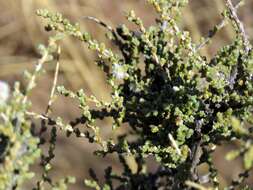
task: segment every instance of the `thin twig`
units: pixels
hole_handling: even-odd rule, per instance
[[[89,16],[85,16],[81,18],[86,19],[93,21],[98,24],[110,31],[113,35],[118,42],[118,37],[115,31],[112,27],[108,25],[104,22],[95,17]]]
[[[60,130],[64,130],[64,127],[66,132],[71,132],[75,133],[77,137],[86,137],[85,133],[82,132],[78,130],[66,130],[66,126],[65,128],[64,125],[64,124],[57,122],[57,119],[54,119],[48,116],[40,114],[33,112],[31,112],[27,111],[26,114],[27,115],[35,119],[39,119],[51,123],[51,125],[55,125],[59,126]],[[71,121],[68,125],[72,127],[73,128],[71,124]]]
[[[197,45],[195,52],[196,51],[197,51],[201,49],[214,37],[217,32],[221,30],[225,25],[226,27],[227,22],[226,22],[227,20],[225,16],[222,21],[216,25],[215,25],[213,29],[209,31],[208,35],[204,40],[204,41]],[[240,2],[234,7],[236,11],[242,4],[242,1]]]
[[[46,110],[45,115],[48,115],[50,109],[54,100],[54,96],[57,83],[59,72],[59,67],[60,63],[59,62],[61,50],[60,46],[58,46],[57,55],[56,61],[57,59],[56,66],[54,76],[54,78],[53,85],[51,90],[50,97]]]
[[[49,112],[51,109],[52,104],[53,104],[55,92],[56,87],[59,73],[59,69],[60,61],[59,63],[61,50],[60,46],[58,46],[56,58],[56,66],[55,70],[53,83],[52,88],[50,94],[49,100],[44,116],[36,115],[41,118],[42,120],[41,121],[41,129],[39,133],[40,138],[42,138],[42,134],[45,130],[47,128],[45,125],[45,121],[50,121],[49,114],[50,114]],[[48,179],[48,171],[44,169],[43,175],[41,182],[41,183],[48,182],[51,186],[51,181],[46,179]],[[51,150],[53,153],[54,149],[54,146],[55,145],[51,144],[48,150],[48,154]],[[48,160],[46,162],[46,163],[50,163],[51,159],[53,159],[49,157],[51,156],[47,157]],[[41,158],[41,162],[44,163],[45,159],[44,161],[42,157]],[[53,145],[53,149],[52,147],[51,145]],[[55,123],[56,125],[56,122]],[[53,128],[52,129],[53,131]]]
[[[113,33],[114,32],[113,28],[102,21],[95,17],[89,16],[84,16],[81,18],[86,19],[93,21],[98,24],[108,29],[109,31]]]
[[[108,25],[104,22],[95,17],[89,16],[84,16],[81,18],[85,19],[90,20],[100,25],[110,31],[115,39],[115,43],[121,44],[120,39],[119,39],[117,34],[115,30],[110,26]]]
[[[198,190],[211,190],[211,188],[208,188],[201,185],[192,181],[186,181],[185,184],[189,187],[191,187]]]
[[[28,94],[27,94],[34,86],[34,85],[36,78],[37,74],[40,72],[43,67],[43,65],[47,60],[48,54],[47,52],[42,56],[43,57],[39,59],[38,64],[37,64],[34,72],[31,78],[31,79],[28,84],[25,96],[24,95],[23,102],[21,103],[25,104],[27,102]]]
[[[182,155],[181,151],[178,146],[177,143],[171,134],[170,133],[168,134],[169,140],[170,140],[172,145],[176,150],[177,153],[181,156]]]
[[[249,40],[244,28],[243,24],[238,17],[237,12],[236,14],[236,9],[232,3],[231,0],[225,0],[226,4],[227,7],[230,13],[231,18],[235,23],[238,29],[238,31],[242,38],[245,51],[246,51],[247,54],[250,50],[251,49]]]
[[[36,119],[48,120],[47,121],[50,119],[48,117],[40,114],[34,113],[36,112],[31,112],[27,111],[26,114],[27,115],[32,117]]]

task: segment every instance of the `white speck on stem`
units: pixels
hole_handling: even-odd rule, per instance
[[[173,90],[176,92],[180,90],[180,88],[176,86],[173,86]]]
[[[0,81],[0,106],[4,104],[8,99],[10,95],[10,89],[8,83],[4,82],[5,81]]]
[[[118,79],[122,79],[126,77],[127,77],[127,73],[125,71],[123,66],[119,64],[115,64],[114,63],[112,72],[114,76]]]

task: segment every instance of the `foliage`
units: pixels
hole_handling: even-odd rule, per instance
[[[43,185],[46,181],[54,189],[67,189],[65,183],[74,181],[70,178],[63,179],[56,183],[47,175],[51,167],[50,162],[54,157],[54,149],[58,129],[65,131],[68,137],[73,134],[80,138],[87,138],[89,142],[98,144],[100,148],[95,153],[99,156],[105,157],[109,154],[117,154],[124,170],[120,175],[113,172],[111,167],[106,168],[104,183],[99,182],[94,172],[90,171],[92,180],[85,180],[86,185],[95,189],[198,189],[218,189],[220,184],[217,170],[214,166],[212,159],[212,154],[217,146],[225,142],[236,141],[240,142],[240,148],[229,153],[226,157],[230,160],[239,156],[243,158],[245,171],[225,189],[235,189],[237,185],[243,188],[243,180],[248,177],[249,173],[253,166],[252,121],[253,96],[253,53],[242,25],[235,12],[235,7],[227,0],[227,9],[224,13],[224,19],[231,20],[237,35],[231,44],[221,48],[214,57],[209,60],[198,51],[204,44],[194,44],[189,33],[178,26],[178,19],[181,15],[181,8],[187,5],[187,0],[149,0],[148,3],[153,6],[158,15],[155,26],[145,27],[141,19],[131,10],[126,17],[131,23],[135,24],[138,30],[129,29],[126,25],[121,25],[114,29],[96,18],[88,17],[109,30],[109,38],[119,50],[118,54],[95,40],[86,32],[82,32],[78,24],[73,24],[58,13],[52,13],[46,10],[38,10],[37,14],[47,20],[46,31],[56,31],[56,35],[50,39],[49,47],[43,47],[42,56],[34,75],[27,74],[29,81],[28,89],[24,96],[17,88],[8,104],[1,107],[3,120],[1,126],[2,141],[6,144],[1,150],[1,173],[9,176],[0,178],[4,185],[2,189],[9,187],[17,189],[22,181],[28,176],[29,166],[39,154],[42,142],[38,143],[38,139],[47,128],[51,129],[50,147],[47,156],[40,154],[44,171],[42,178],[35,189],[43,189]],[[111,102],[106,102],[99,100],[94,96],[88,96],[83,89],[74,92],[58,85],[57,90],[59,94],[76,100],[82,113],[77,119],[66,124],[59,118],[55,119],[49,116],[50,103],[45,115],[28,112],[29,104],[26,95],[34,85],[35,77],[42,68],[42,63],[50,61],[54,58],[59,59],[57,41],[66,36],[71,36],[87,44],[89,49],[96,51],[98,57],[96,64],[104,71],[111,89]],[[112,131],[127,125],[129,131],[115,139],[104,139],[96,122],[107,118],[113,118]],[[30,116],[41,119],[42,128],[37,138],[32,132]],[[147,157],[154,157],[159,166],[156,171],[152,172],[147,171]],[[206,163],[209,167],[209,173],[203,177],[198,175],[198,166]],[[137,170],[132,172],[126,160],[126,156],[132,156],[137,164]],[[84,131],[76,126],[80,123],[88,128]],[[24,152],[20,156],[19,147],[27,146]],[[200,184],[209,182],[212,187],[205,187]],[[12,162],[12,169],[7,169],[8,162]],[[16,164],[17,156],[22,165]],[[13,181],[13,174],[19,179]],[[53,99],[55,85],[51,94]],[[95,108],[90,103],[96,104]],[[19,126],[17,131],[17,122]]]

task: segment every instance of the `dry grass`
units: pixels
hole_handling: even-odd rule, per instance
[[[121,23],[127,23],[124,17],[125,11],[132,9],[143,19],[146,26],[154,23],[154,11],[142,0],[10,0],[6,1],[0,0],[0,79],[4,79],[12,82],[20,78],[21,73],[26,69],[32,69],[37,57],[36,48],[38,44],[46,42],[49,34],[44,31],[42,21],[34,15],[37,8],[47,8],[52,11],[59,11],[75,22],[81,23],[82,29],[91,32],[98,40],[106,42],[107,45],[111,45],[106,39],[104,35],[104,29],[89,21],[82,19],[83,16],[94,16],[104,21],[109,25],[116,26]],[[83,88],[88,92],[93,94],[102,99],[109,99],[109,90],[104,79],[104,75],[97,68],[94,63],[95,54],[86,50],[86,46],[72,39],[68,38],[62,42],[62,52],[60,71],[60,83],[65,84],[70,88],[74,89]],[[82,179],[86,176],[88,168],[92,167],[100,171],[112,162],[115,169],[116,167],[114,159],[99,160],[94,158],[91,154],[92,148],[87,142],[83,143],[78,140],[72,139],[68,141],[62,136],[59,141],[59,146],[56,153],[57,155],[55,163],[56,171],[55,176],[61,176],[63,172],[69,173],[78,176],[78,184],[72,189],[81,189]],[[198,42],[201,36],[206,36],[209,30],[221,20],[220,12],[224,9],[224,5],[221,0],[190,0],[190,6],[185,8],[181,25],[191,32],[194,41]],[[40,84],[36,90],[32,98],[35,105],[34,109],[41,113],[45,108],[48,98],[52,81],[53,66],[47,64],[46,68],[49,73],[40,79]],[[229,42],[234,36],[231,26],[227,25],[214,39],[215,43],[209,45],[202,50],[203,55],[209,56],[214,54],[218,47]],[[251,38],[253,34],[253,2],[250,0],[246,0],[246,5],[238,11],[246,26],[247,32]],[[67,100],[63,98],[54,105],[55,111],[68,119],[75,117],[78,112],[71,103]],[[231,172],[239,172],[227,167],[221,175],[224,179],[224,184],[228,180]],[[102,130],[107,131],[108,123],[100,123],[105,128]],[[219,165],[220,159],[218,153],[216,159]],[[77,154],[80,156],[71,156]]]

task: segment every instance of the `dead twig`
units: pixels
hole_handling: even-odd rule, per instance
[[[210,30],[207,37],[199,44],[197,46],[195,51],[198,51],[203,48],[206,44],[210,42],[210,41],[217,33],[219,31],[224,27],[226,26],[227,22],[227,21],[226,17],[224,17],[221,22],[214,26],[213,29]],[[234,8],[236,10],[242,5],[242,1],[238,3]]]
[[[250,50],[251,49],[249,40],[244,28],[243,24],[240,20],[236,12],[236,9],[232,3],[231,0],[225,0],[227,8],[228,8],[230,14],[231,20],[233,20],[235,23],[238,29],[238,32],[242,38],[245,51],[246,51],[247,54]]]
[[[197,172],[197,167],[200,161],[200,159],[202,155],[203,152],[201,147],[201,143],[202,143],[201,139],[199,140],[195,143],[195,144],[193,148],[193,152],[191,162],[190,175],[192,176],[190,176],[192,180],[196,181],[200,180],[199,179]]]
[[[58,46],[57,55],[56,61],[57,60],[55,69],[54,78],[53,84],[50,95],[49,101],[46,109],[45,114],[47,116],[49,112],[51,107],[54,100],[54,96],[57,83],[59,73],[59,69],[60,61],[59,63],[60,55],[61,51],[60,46]]]
[[[100,25],[105,28],[111,32],[116,41],[116,42],[120,42],[119,41],[118,37],[115,31],[112,27],[108,25],[104,22],[95,17],[89,16],[84,16],[81,18],[90,20]]]

